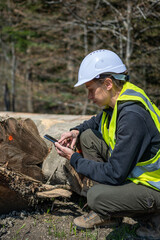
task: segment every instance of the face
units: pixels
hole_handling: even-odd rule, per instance
[[[107,89],[106,85],[103,83],[101,84],[97,82],[92,80],[93,81],[88,82],[85,84],[87,89],[88,89],[88,99],[92,100],[93,102],[94,103],[101,107],[104,106],[109,105],[110,99],[110,94],[108,90]]]

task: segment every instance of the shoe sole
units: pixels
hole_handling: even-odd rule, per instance
[[[90,228],[81,227],[75,224],[73,226],[74,228],[75,226],[77,230],[84,230],[84,231],[93,229],[98,228],[115,228],[120,226],[120,224],[105,225],[100,225],[94,226]]]

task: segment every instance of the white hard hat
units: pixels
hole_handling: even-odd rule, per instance
[[[103,73],[116,73],[116,74],[125,72],[126,71],[126,67],[123,63],[119,56],[115,53],[109,50],[101,49],[102,50],[97,50],[92,52],[85,57],[82,62],[79,69],[78,77],[78,81],[75,85],[75,87],[79,86],[85,83],[90,81],[95,78],[99,75]]]

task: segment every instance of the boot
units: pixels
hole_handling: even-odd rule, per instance
[[[74,219],[74,224],[77,228],[78,229],[91,229],[95,227],[116,227],[120,225],[122,221],[122,218],[107,218],[105,219],[101,217],[97,214],[95,212],[91,211],[90,213],[83,215]]]
[[[141,225],[136,231],[136,233],[139,238],[139,239],[152,240],[160,240],[160,214],[156,215],[152,215],[148,221],[142,224]]]
[[[88,177],[83,176],[85,177],[82,179],[82,187],[80,195],[86,197],[87,197],[87,193],[90,188],[94,185],[94,181],[91,181],[93,180],[86,178]]]

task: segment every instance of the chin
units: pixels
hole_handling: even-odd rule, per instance
[[[99,107],[103,107],[107,105],[101,103],[101,102],[94,101],[92,102],[98,106]]]

